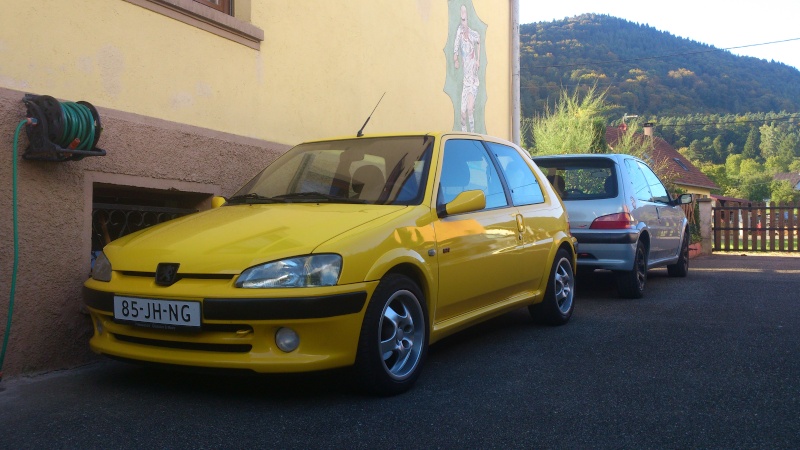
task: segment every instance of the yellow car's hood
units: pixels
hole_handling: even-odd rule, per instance
[[[401,206],[295,203],[291,204],[247,205],[226,206],[177,219],[128,235],[107,245],[104,250],[114,270],[148,272],[154,272],[158,264],[164,262],[179,263],[181,274],[237,274],[248,267],[272,260],[312,253],[317,246],[334,237],[373,220],[405,208]]]

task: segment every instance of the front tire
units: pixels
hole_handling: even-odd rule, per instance
[[[647,251],[643,243],[639,240],[636,247],[633,266],[632,270],[628,271],[621,271],[616,273],[618,291],[621,297],[635,299],[642,298],[647,278]]]
[[[573,263],[569,253],[562,248],[558,250],[551,270],[544,298],[542,302],[529,306],[529,312],[536,322],[555,326],[562,325],[568,322],[574,310],[574,293],[575,281]]]
[[[408,276],[397,274],[388,274],[378,285],[367,308],[361,330],[355,365],[355,377],[358,382],[358,388],[372,394],[383,395],[395,395],[409,390],[418,377],[427,353],[429,337],[428,332],[428,317],[425,299],[419,287]]]
[[[689,248],[688,233],[684,233],[684,236],[682,242],[678,261],[674,264],[667,266],[668,275],[672,277],[685,277],[688,275],[689,265]]]

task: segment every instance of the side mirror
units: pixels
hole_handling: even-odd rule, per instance
[[[681,204],[688,204],[692,203],[693,199],[693,194],[688,193],[690,194],[681,194],[679,198],[678,199],[678,203]]]
[[[486,205],[486,200],[484,192],[481,190],[469,190],[460,193],[449,203],[445,205],[445,215],[450,215],[476,211],[484,209]]]
[[[217,208],[225,204],[227,200],[223,197],[219,196],[213,196],[211,200],[211,205],[212,209]]]

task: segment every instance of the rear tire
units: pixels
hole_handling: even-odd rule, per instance
[[[688,275],[689,267],[689,248],[688,233],[684,233],[684,237],[682,241],[678,261],[674,264],[667,266],[668,275],[672,277],[685,277]]]
[[[397,274],[388,274],[378,285],[367,308],[361,330],[354,369],[357,388],[371,394],[386,396],[399,394],[410,389],[418,377],[427,354],[429,338],[428,333],[428,319],[426,303],[420,288],[408,276]]]
[[[562,325],[568,322],[574,310],[574,295],[575,279],[571,254],[562,248],[557,251],[550,274],[544,298],[542,302],[529,306],[529,312],[536,322],[555,326]]]
[[[647,252],[643,243],[639,240],[636,247],[634,261],[632,270],[628,271],[622,271],[616,272],[616,278],[619,295],[624,298],[638,299],[643,297],[647,276]]]

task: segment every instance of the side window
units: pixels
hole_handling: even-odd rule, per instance
[[[512,199],[514,205],[526,205],[540,203],[544,201],[543,193],[533,172],[522,156],[513,148],[500,144],[492,143],[488,143],[488,147],[495,155],[500,165],[510,190]]]
[[[445,145],[440,182],[440,192],[437,202],[441,205],[451,202],[459,193],[469,190],[482,190],[486,197],[486,208],[490,209],[508,205],[501,181],[494,165],[485,150],[481,142],[463,139],[464,140],[449,140]]]
[[[626,159],[625,164],[632,182],[632,186],[636,199],[638,200],[650,202],[652,197],[648,184],[636,161],[631,159]]]
[[[640,168],[649,186],[652,196],[652,202],[669,203],[669,197],[666,189],[652,170],[646,164],[639,163]]]

